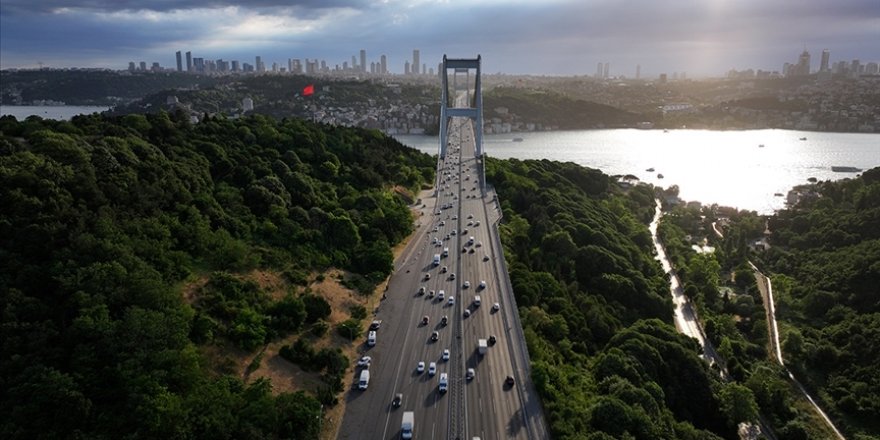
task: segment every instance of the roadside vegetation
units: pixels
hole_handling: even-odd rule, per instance
[[[543,402],[552,438],[704,439],[735,438],[737,423],[755,419],[756,405],[750,391],[739,385],[722,383],[701,357],[697,342],[677,332],[672,324],[672,306],[666,277],[653,257],[652,239],[647,227],[654,210],[654,189],[643,184],[623,191],[612,178],[594,170],[567,163],[544,161],[488,160],[487,178],[497,189],[505,217],[500,231],[532,363],[532,377]]]
[[[187,114],[155,114],[118,117],[80,116],[68,122],[0,117],[0,279],[2,353],[0,395],[0,432],[4,438],[317,438],[324,410],[335,403],[349,359],[327,338],[339,338],[329,326],[351,318],[361,327],[366,314],[361,301],[337,301],[345,310],[334,309],[336,297],[325,292],[325,273],[334,273],[333,283],[349,287],[352,295],[368,294],[391,272],[393,247],[412,231],[413,219],[401,193],[413,194],[433,180],[434,160],[377,132],[255,116],[237,120],[211,118],[192,126]],[[273,369],[287,359],[320,378],[307,387],[273,383],[260,368]]]
[[[720,207],[681,206],[672,208],[661,224],[661,235],[683,281],[685,292],[697,305],[708,336],[722,355],[732,376],[752,390],[763,414],[768,417],[780,439],[825,439],[833,435],[776,363],[769,346],[765,306],[746,261],[750,259],[771,277],[783,357],[787,366],[801,381],[847,437],[861,439],[876,438],[880,430],[880,385],[875,378],[879,377],[880,305],[876,299],[876,287],[880,281],[880,234],[880,169],[872,169],[859,178],[833,182],[817,182],[797,188],[804,195],[801,202],[766,219],[751,212],[742,212]],[[698,253],[690,249],[704,238],[715,247],[715,253]],[[724,239],[717,238],[712,230],[712,223],[723,229]],[[765,237],[768,249],[754,244]]]

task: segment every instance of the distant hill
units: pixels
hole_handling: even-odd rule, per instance
[[[485,117],[487,121],[494,117],[505,121],[540,124],[544,127],[553,127],[559,129],[582,129],[602,127],[629,127],[646,119],[638,114],[606,105],[588,101],[569,98],[556,92],[534,89],[527,89],[508,87],[499,87],[487,92],[483,95]]]

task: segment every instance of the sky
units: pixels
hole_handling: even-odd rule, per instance
[[[719,76],[731,69],[781,70],[784,62],[795,62],[805,47],[812,55],[812,69],[817,70],[823,48],[830,50],[832,61],[880,62],[880,0],[377,0],[256,0],[247,2],[228,0],[1,0],[0,5],[0,68],[77,67],[127,68],[129,61],[175,66],[175,51],[191,51],[195,57],[253,62],[257,54],[266,62],[286,66],[288,58],[324,59],[332,68],[366,49],[368,64],[386,54],[390,71],[401,73],[414,48],[420,50],[421,62],[435,68],[443,56],[467,58],[482,55],[484,73],[555,75],[593,75],[599,62],[610,64],[610,75],[633,77],[639,64],[643,78],[663,73],[686,72],[689,77]]]

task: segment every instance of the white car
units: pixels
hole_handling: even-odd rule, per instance
[[[466,378],[467,380],[471,380],[474,379],[475,375],[475,371],[473,368],[469,368],[467,369]]]
[[[428,374],[431,376],[435,375],[437,370],[436,362],[430,362],[428,369]]]
[[[489,261],[490,258],[488,254],[486,254],[483,259],[485,261]]]
[[[437,297],[439,300],[443,300],[445,295],[445,291],[443,290],[439,290]]]
[[[473,214],[469,214],[467,218],[470,219],[474,218],[473,217]]]
[[[470,309],[465,309],[464,313],[464,317],[466,318],[470,316],[471,314],[471,313]]]
[[[362,367],[369,367],[371,363],[371,356],[364,356],[357,361],[357,366]]]
[[[496,303],[493,304],[492,309],[494,311],[499,311],[500,309],[500,304],[496,302]]]
[[[485,280],[481,280],[479,284],[479,289],[485,289],[487,285]]]
[[[450,353],[449,349],[444,349],[442,355],[442,360],[447,361],[448,361],[450,357]]]
[[[463,285],[464,288],[468,288],[470,287],[470,283],[469,281],[465,281]]]
[[[418,362],[416,371],[419,373],[423,373],[425,370],[425,364],[423,361],[419,361],[421,362]]]
[[[448,305],[454,305],[455,301],[455,300],[454,296],[450,296],[447,302]]]

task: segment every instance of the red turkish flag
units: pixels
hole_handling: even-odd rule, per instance
[[[303,88],[303,96],[310,96],[314,94],[314,85],[311,85],[311,84]]]

